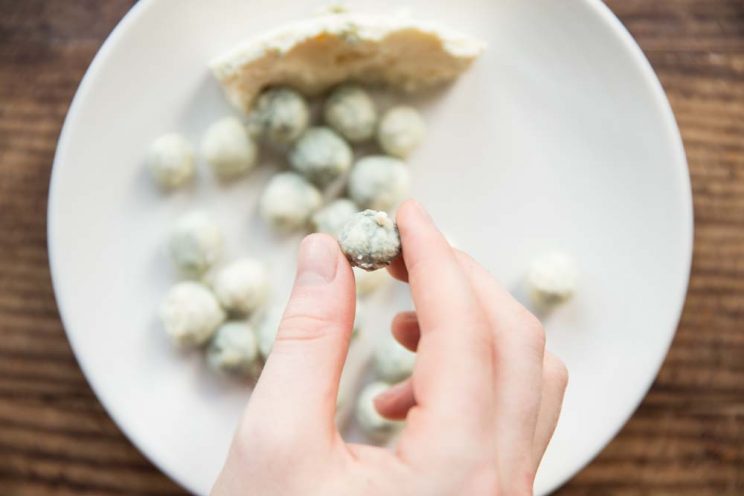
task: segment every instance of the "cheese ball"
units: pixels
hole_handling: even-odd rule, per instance
[[[165,189],[177,188],[192,180],[195,171],[194,156],[194,151],[191,143],[178,133],[170,133],[160,137],[152,143],[147,153],[146,163],[153,178],[159,186]]]
[[[303,175],[306,179],[319,187],[323,188],[327,186],[349,170],[353,159],[353,154],[351,149],[344,139],[328,127],[311,127],[299,138],[290,151],[288,157],[290,164],[295,171]]]
[[[532,262],[527,275],[527,285],[531,299],[537,306],[548,307],[555,306],[566,302],[573,296],[576,290],[578,277],[578,271],[572,258],[562,253],[554,252],[538,257]]]
[[[277,305],[270,308],[263,316],[257,328],[257,343],[260,354],[264,359],[268,358],[271,351],[278,332],[279,326],[281,323],[284,311],[284,308]]]
[[[172,260],[177,268],[186,275],[199,276],[208,270],[219,258],[222,252],[223,244],[223,237],[220,229],[207,214],[200,212],[192,212],[181,217],[176,223],[171,233],[169,241],[169,249]]]
[[[222,179],[228,179],[249,172],[257,163],[258,150],[257,146],[240,120],[234,117],[226,117],[216,122],[209,127],[202,140],[201,149],[203,155],[217,176]]]
[[[176,345],[186,348],[200,346],[208,341],[225,318],[225,313],[212,293],[206,286],[196,282],[186,281],[177,284],[171,288],[161,306],[159,314],[164,328],[169,337]]]
[[[366,210],[355,215],[345,225],[338,239],[342,251],[352,265],[368,271],[380,269],[390,264],[401,252],[401,245],[397,226],[385,212],[370,210]]]
[[[257,128],[260,136],[269,144],[276,147],[281,147],[289,145],[298,139],[308,127],[310,120],[310,113],[308,104],[304,97],[292,88],[284,87],[276,87],[264,91],[258,98],[250,117],[251,124]]]
[[[373,402],[377,396],[390,388],[389,384],[382,382],[375,382],[366,386],[361,392],[357,401],[356,412],[356,419],[360,427],[369,438],[376,441],[383,441],[387,439],[397,431],[402,426],[402,422],[393,421],[386,418],[379,414]]]
[[[335,89],[326,100],[323,108],[324,118],[326,123],[351,143],[359,143],[371,139],[375,134],[378,118],[377,111],[374,103],[368,92],[356,85],[344,85]]]
[[[412,107],[402,106],[398,106],[388,110],[381,119],[377,133],[378,144],[388,154],[396,157],[405,158],[422,142],[425,134],[425,125],[423,120],[418,111]]]
[[[259,204],[260,214],[266,222],[277,230],[289,231],[306,228],[312,214],[322,205],[322,195],[315,187],[299,175],[291,172],[276,174],[268,183],[261,197]]]
[[[359,208],[350,200],[342,198],[334,201],[323,207],[314,213],[311,220],[315,231],[328,234],[335,237],[339,235],[346,222],[355,214],[359,212]]]
[[[256,337],[250,325],[245,322],[234,321],[224,323],[219,327],[209,343],[206,354],[208,365],[215,370],[238,376],[249,376],[254,374],[257,370],[258,351]]]
[[[370,272],[354,267],[353,271],[356,283],[356,291],[357,295],[362,297],[367,296],[376,291],[390,281],[390,278],[386,272],[387,271],[374,271]]]
[[[244,258],[233,262],[218,271],[214,278],[212,286],[217,299],[226,310],[241,315],[249,315],[261,307],[267,299],[269,291],[269,285],[267,272],[262,262],[248,258]]]
[[[387,337],[379,347],[375,350],[374,361],[375,371],[380,378],[391,383],[396,383],[408,377],[412,374],[415,362],[416,355],[391,337]]]
[[[351,199],[362,208],[390,211],[409,196],[410,184],[410,174],[404,162],[395,158],[383,156],[371,156],[360,159],[352,169],[349,178],[348,191]]]

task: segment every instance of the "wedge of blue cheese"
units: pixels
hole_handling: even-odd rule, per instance
[[[307,95],[317,95],[342,82],[355,81],[370,85],[383,85],[410,92],[425,89],[452,81],[468,68],[484,49],[484,44],[476,39],[436,24],[401,18],[386,18],[354,14],[340,14],[314,18],[285,25],[242,43],[210,64],[213,73],[222,85],[229,101],[247,112],[262,89],[269,86],[282,85],[290,86]]]

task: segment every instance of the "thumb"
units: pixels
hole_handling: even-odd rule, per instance
[[[278,331],[277,337],[254,392],[249,410],[258,410],[283,425],[301,429],[306,433],[335,432],[334,418],[340,377],[348,349],[355,309],[355,296],[354,281],[350,266],[341,253],[337,243],[332,237],[322,234],[311,234],[301,242],[295,285]]]

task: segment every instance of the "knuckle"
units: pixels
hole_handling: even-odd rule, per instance
[[[529,342],[535,349],[543,349],[545,346],[546,337],[544,328],[539,319],[529,312],[525,311],[521,317],[523,332],[526,335]]]
[[[558,358],[555,355],[549,354],[546,357],[546,373],[550,380],[560,388],[560,390],[564,390],[567,386],[569,378],[569,373],[567,368],[563,361]]]
[[[305,342],[321,340],[330,335],[336,326],[333,320],[324,316],[296,314],[289,313],[282,321],[276,337],[276,345],[283,346],[283,343]]]

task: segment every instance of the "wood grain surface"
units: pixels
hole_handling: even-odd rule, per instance
[[[687,149],[694,194],[696,225],[694,264],[688,298],[673,347],[648,397],[623,430],[601,455],[557,493],[563,495],[744,495],[744,0],[612,0],[607,3],[631,30],[658,72],[675,111]],[[66,339],[55,304],[47,261],[45,215],[49,175],[58,136],[73,93],[100,44],[132,4],[132,0],[0,0],[0,495],[153,495],[184,494],[182,490],[160,473],[125,438],[100,405],[82,375]]]

